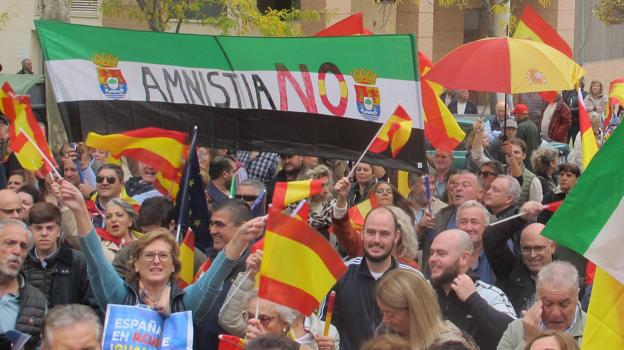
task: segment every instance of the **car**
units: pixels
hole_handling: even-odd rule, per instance
[[[454,169],[466,169],[466,162],[467,148],[466,148],[465,139],[452,151]],[[550,147],[554,149],[558,152],[558,163],[560,164],[568,161],[568,155],[570,151],[569,145],[567,144],[551,141],[542,140],[541,147]],[[467,136],[472,130],[473,125],[482,115],[454,115],[459,125],[466,135]],[[432,157],[436,151],[427,139],[425,143],[427,152],[427,156]],[[489,120],[495,116],[490,115],[483,116],[484,120]]]

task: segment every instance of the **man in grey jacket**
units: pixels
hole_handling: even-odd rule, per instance
[[[537,289],[538,301],[528,311],[524,312],[524,317],[511,322],[502,337],[496,350],[520,350],[525,348],[525,343],[544,330],[553,330],[565,332],[572,336],[581,345],[583,332],[587,316],[582,310],[579,301],[579,277],[578,272],[574,266],[567,262],[555,261],[542,268],[537,277]]]

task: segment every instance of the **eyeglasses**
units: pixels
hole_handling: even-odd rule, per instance
[[[115,176],[98,176],[100,175],[96,176],[96,183],[101,183],[105,180],[106,180],[108,184],[115,184],[117,179],[116,178]]]
[[[383,194],[384,193],[389,194],[393,194],[393,192],[391,188],[385,188],[387,189],[381,188],[377,188],[375,192],[379,194]]]
[[[167,252],[144,252],[141,254],[141,258],[145,261],[150,262],[154,261],[155,257],[158,256],[159,260],[162,262],[166,262],[170,261],[172,257],[171,253]]]
[[[548,246],[532,246],[534,247],[528,246],[521,246],[521,253],[524,254],[529,254],[533,251],[537,254],[542,254],[547,247]]]
[[[3,208],[1,209],[0,210],[1,212],[7,215],[10,215],[14,213],[21,214],[23,210],[23,208],[19,208],[11,209]]]
[[[235,198],[244,200],[245,201],[255,201],[258,197],[259,196],[253,195],[247,195],[237,194],[236,193]]]
[[[497,176],[498,176],[497,174],[492,172],[486,171],[482,171],[481,173],[480,171],[480,175],[484,177]]]
[[[278,317],[276,316],[272,316],[272,317],[267,315],[259,314],[257,318],[264,327],[268,326],[272,320],[276,319]],[[250,319],[252,319],[256,318],[254,313],[249,312],[245,312],[244,314],[243,312],[243,319],[246,324]]]

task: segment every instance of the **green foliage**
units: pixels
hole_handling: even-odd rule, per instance
[[[9,19],[9,15],[8,12],[0,12],[0,30],[4,30],[5,29],[7,24],[8,24]]]
[[[314,21],[319,20],[321,12],[308,10],[280,10],[268,9],[265,13],[261,13],[256,6],[256,0],[136,0],[136,6],[125,6],[122,0],[108,0],[102,4],[102,13],[108,16],[146,21],[152,31],[166,31],[171,29],[171,23],[176,23],[175,32],[179,32],[180,27],[185,20],[194,20],[204,25],[213,27],[224,34],[242,35],[249,34],[257,34],[265,36],[293,36],[302,34],[298,24],[303,21]]]
[[[608,25],[624,24],[624,0],[601,0],[599,4],[595,7],[595,13],[598,19],[605,24]]]

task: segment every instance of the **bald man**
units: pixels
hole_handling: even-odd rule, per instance
[[[17,193],[13,190],[5,189],[0,191],[0,219],[9,219],[22,220],[23,208],[22,203]]]
[[[468,233],[458,229],[444,231],[437,235],[432,244],[429,262],[431,273],[430,280],[436,291],[444,318],[450,321],[459,328],[471,335],[480,348],[484,350],[495,349],[508,324],[513,321],[516,317],[513,307],[503,292],[496,287],[478,280],[478,276],[469,272],[471,266],[473,249],[473,242]]]
[[[530,201],[521,206],[520,212],[525,212],[524,216],[499,224],[487,227],[483,235],[483,243],[486,254],[496,277],[496,285],[502,289],[508,296],[518,315],[524,310],[528,310],[536,301],[536,295],[535,278],[542,268],[552,262],[556,246],[555,242],[541,235],[544,225],[537,223],[533,223],[542,210],[542,203]],[[509,247],[507,242],[517,230],[522,230],[520,236],[520,255],[515,254]]]

